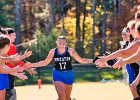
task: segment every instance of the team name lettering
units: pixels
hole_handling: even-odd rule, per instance
[[[57,62],[62,61],[70,61],[71,57],[61,57],[57,58],[54,58],[54,61],[59,61]]]

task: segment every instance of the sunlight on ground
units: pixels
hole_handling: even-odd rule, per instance
[[[103,83],[94,82],[90,83],[75,83],[73,87],[72,96],[71,94],[72,100],[132,100],[132,96],[129,89],[128,84],[127,86],[123,83],[116,82],[112,83]],[[42,85],[41,90],[40,88],[39,90],[37,85],[31,85],[29,86],[24,86],[16,87],[17,91],[17,96],[18,94],[17,100],[57,100],[57,95],[54,87],[52,86],[54,85]]]

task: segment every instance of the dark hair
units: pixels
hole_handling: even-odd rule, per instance
[[[127,28],[128,26],[130,30],[135,28],[136,21],[134,20],[130,20],[127,24]]]
[[[130,33],[130,41],[131,43],[134,39],[134,38]]]
[[[3,35],[0,35],[0,49],[4,48],[4,46],[10,44],[10,40],[7,36]]]
[[[122,48],[120,49],[124,49],[128,47],[129,43],[129,41],[126,41]]]
[[[59,36],[58,39],[66,39],[66,36]]]
[[[130,33],[130,28],[129,27],[125,27],[122,31],[122,33]]]
[[[140,19],[140,11],[137,11],[135,15],[135,19]]]
[[[67,43],[67,39],[66,36],[59,36],[57,39],[57,40],[60,39],[66,40]]]
[[[140,34],[140,22],[137,22],[136,25],[136,29]]]
[[[4,28],[0,27],[0,33],[3,34],[8,34],[8,33]]]
[[[15,33],[14,29],[10,28],[5,29],[7,30],[8,34],[10,34]]]

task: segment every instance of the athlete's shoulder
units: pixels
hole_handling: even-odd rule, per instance
[[[55,51],[56,48],[54,48],[50,50],[49,53],[49,54],[54,55]]]
[[[56,48],[54,48],[50,50],[50,53],[54,53]]]
[[[68,47],[68,50],[71,52],[75,49]]]
[[[76,51],[72,48],[68,48],[70,49],[68,50],[71,56],[73,56],[73,53]]]

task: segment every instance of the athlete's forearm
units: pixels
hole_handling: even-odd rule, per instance
[[[138,41],[132,44],[126,48],[124,49],[118,50],[115,52],[105,57],[106,62],[107,61],[113,59],[117,58],[116,59],[119,57],[123,58],[127,58],[137,52],[138,49],[140,44],[140,41]]]
[[[9,75],[17,76],[17,72],[12,72],[8,74],[11,74]]]
[[[31,67],[43,67],[48,65],[50,63],[45,61],[39,61],[41,62],[33,63],[32,63]]]
[[[5,74],[16,72],[17,71],[13,68],[10,68],[0,67],[0,73]]]
[[[6,60],[4,61],[9,62],[13,61],[13,57],[11,56],[6,57],[0,56],[0,60]]]
[[[133,63],[139,61],[140,59],[140,49],[138,49],[138,51],[136,53],[129,57],[125,59],[123,59],[123,60],[125,64],[129,63]]]
[[[105,56],[105,60],[107,61],[113,59],[118,59],[119,57],[124,58],[126,58],[130,56],[126,51],[127,50],[117,50],[117,51],[112,53],[112,54]]]
[[[105,60],[107,61],[113,59],[115,59],[122,56],[122,54],[120,50],[117,51],[109,55],[105,56]]]
[[[86,64],[92,64],[93,63],[93,59],[82,58],[82,59],[81,63]]]

